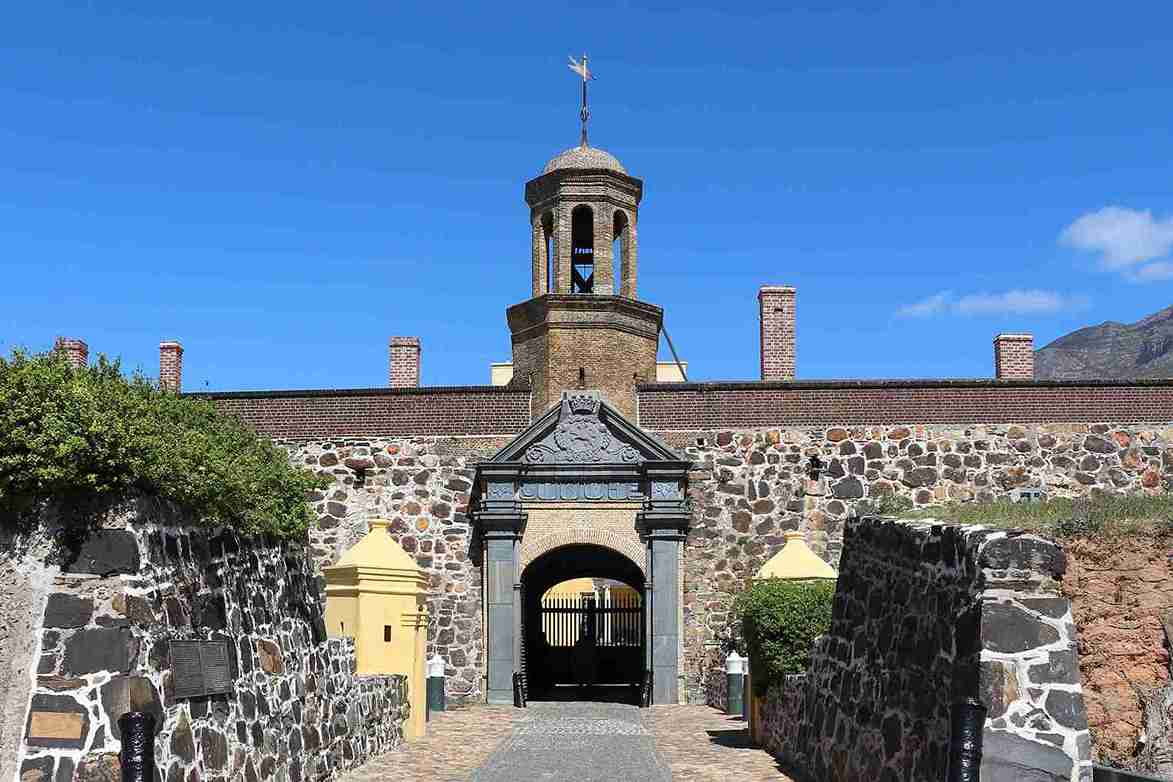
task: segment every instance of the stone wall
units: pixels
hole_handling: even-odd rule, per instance
[[[41,565],[49,550],[48,541],[38,533],[19,534],[14,530],[0,529],[0,627],[0,781],[16,777],[17,761],[24,732],[24,715],[32,684],[30,674],[40,650],[39,633],[41,618],[52,580],[51,572]]]
[[[1052,781],[1091,782],[1090,743],[1078,671],[1075,632],[1069,603],[1059,593],[1066,562],[1062,548],[1037,536],[929,522],[902,522],[868,517],[848,523],[830,631],[815,641],[807,676],[788,680],[768,696],[765,744],[802,778],[831,782],[865,779],[936,782],[944,777],[948,762],[951,702],[977,696],[986,707],[981,778],[989,782]]]
[[[289,451],[292,461],[330,477],[333,485],[311,497],[318,517],[309,534],[316,567],[332,564],[368,531],[368,519],[378,517],[391,520],[390,534],[429,576],[428,654],[439,654],[446,662],[446,686],[450,703],[474,702],[483,698],[483,630],[481,578],[476,552],[471,549],[471,525],[466,513],[474,472],[470,462],[491,456],[508,442],[509,438],[343,438],[315,441],[277,441]]]
[[[874,503],[898,496],[919,507],[949,501],[984,501],[1013,496],[1023,488],[1042,487],[1047,496],[1081,496],[1094,489],[1126,493],[1162,493],[1173,474],[1173,428],[1100,424],[849,427],[728,430],[656,433],[698,464],[689,478],[694,524],[686,542],[684,585],[683,671],[686,695],[693,702],[703,702],[707,679],[722,664],[718,643],[730,633],[730,605],[750,577],[783,546],[785,530],[804,530],[811,548],[836,566],[840,556],[844,522],[865,500]],[[817,481],[810,479],[811,456],[817,456],[822,465]]]
[[[1164,624],[1173,610],[1173,565],[1169,557],[1169,540],[1140,535],[1110,540],[1077,539],[1065,542],[1069,566],[1063,582],[1063,592],[1073,602],[1074,620],[1080,639],[1080,667],[1093,743],[1099,761],[1120,767],[1136,768],[1136,753],[1142,742],[1145,705],[1170,684],[1169,648]]]
[[[349,639],[326,639],[322,619],[323,599],[305,546],[239,538],[230,532],[212,532],[183,525],[184,518],[162,503],[143,499],[128,505],[105,526],[42,566],[55,571],[37,638],[41,651],[28,704],[20,782],[117,779],[121,736],[116,719],[125,711],[145,711],[156,716],[155,756],[160,780],[323,780],[401,743],[408,700],[403,676],[356,676],[353,642]],[[229,640],[232,693],[177,700],[169,656],[170,640],[223,639]]]

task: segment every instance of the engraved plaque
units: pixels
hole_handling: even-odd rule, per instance
[[[30,717],[29,727],[27,733],[28,738],[33,739],[71,741],[82,741],[85,737],[84,732],[86,728],[85,715],[77,713],[63,712],[33,712]]]
[[[227,641],[171,641],[170,649],[175,698],[187,698],[232,692],[232,675]]]

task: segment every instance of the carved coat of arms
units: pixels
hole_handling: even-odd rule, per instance
[[[614,436],[601,419],[600,414],[601,401],[597,391],[567,392],[562,399],[558,423],[553,431],[540,441],[526,449],[524,457],[527,462],[536,464],[565,463],[632,463],[640,460],[640,452]]]

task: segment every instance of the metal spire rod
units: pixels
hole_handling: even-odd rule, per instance
[[[568,67],[580,76],[582,80],[582,93],[580,114],[581,126],[580,145],[584,147],[588,146],[587,133],[587,127],[590,114],[588,100],[587,82],[595,77],[589,70],[587,62],[587,56],[584,52],[580,63],[571,56]]]

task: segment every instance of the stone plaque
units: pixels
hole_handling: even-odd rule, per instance
[[[65,712],[32,712],[27,737],[31,739],[78,742],[85,738],[84,732],[86,725],[84,714]]]
[[[89,716],[85,707],[70,695],[42,694],[38,693],[32,696],[25,734],[26,741],[31,747],[80,748],[84,747],[89,731]]]
[[[187,698],[232,692],[232,676],[229,655],[228,641],[170,641],[170,652],[175,698]]]

